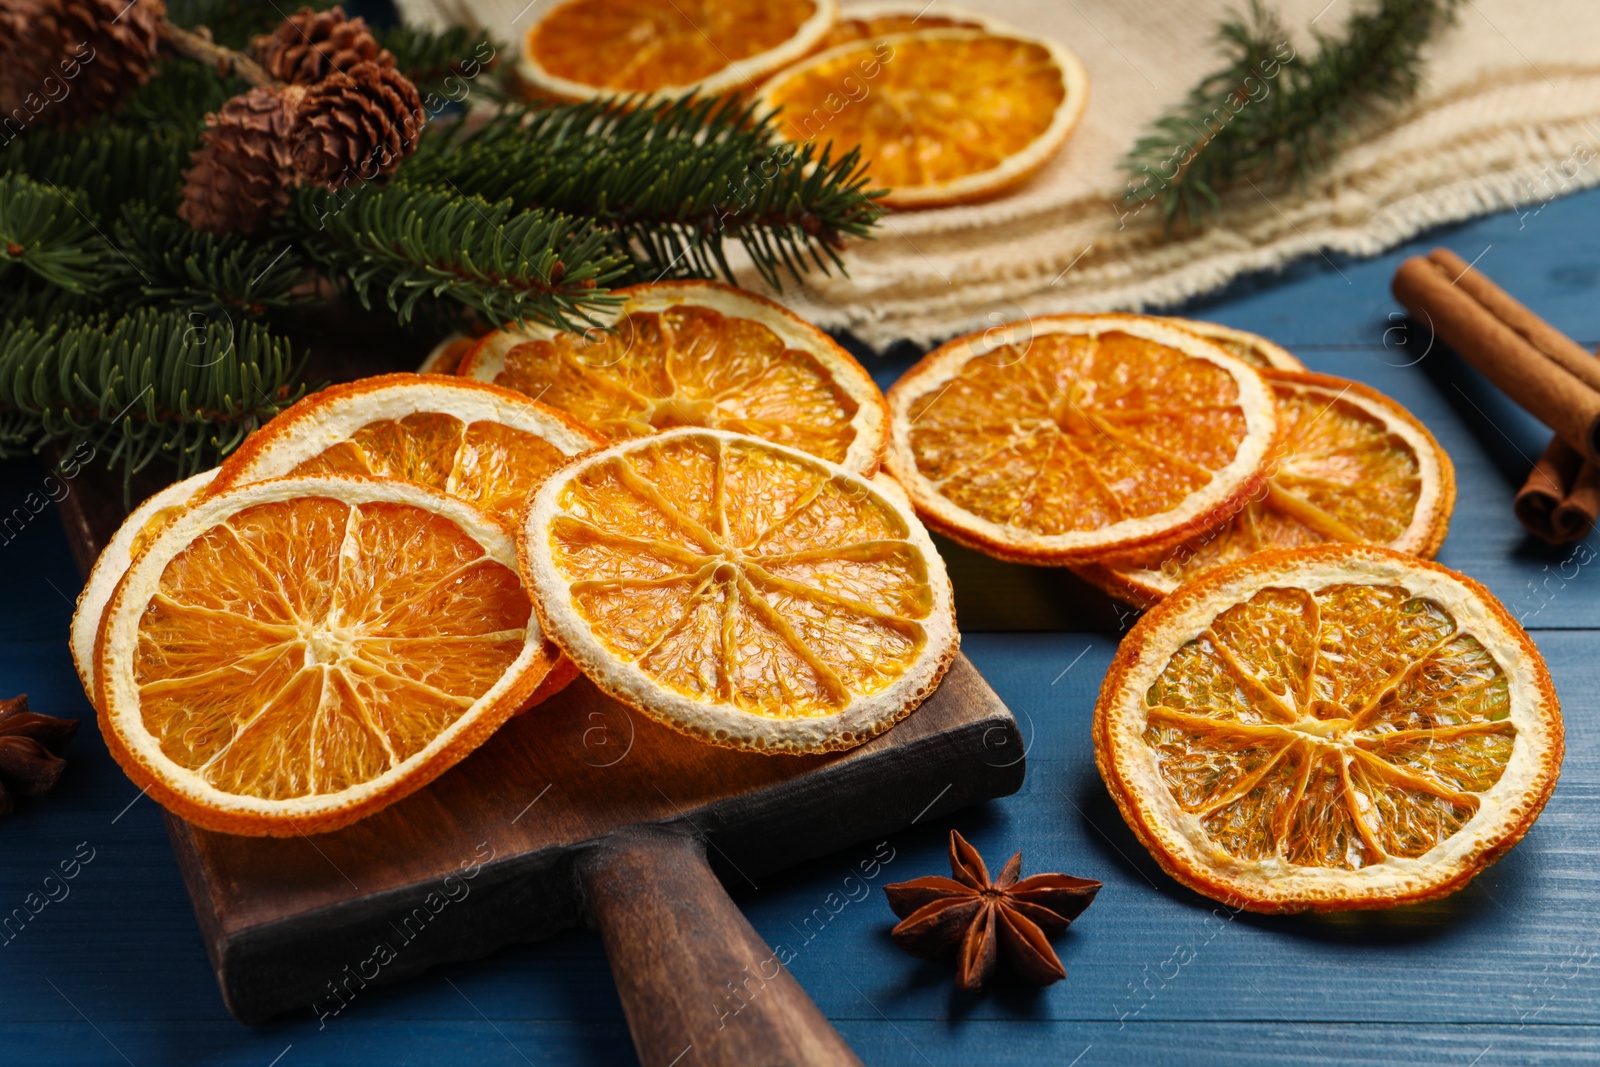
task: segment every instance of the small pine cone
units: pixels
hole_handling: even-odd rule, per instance
[[[41,123],[68,124],[85,121],[118,106],[132,89],[149,81],[160,45],[159,25],[166,9],[160,0],[0,0],[0,114],[12,116],[20,109]]]
[[[413,152],[424,120],[421,97],[413,84],[398,71],[372,63],[359,63],[343,75],[332,75],[308,91],[301,108],[293,146],[294,169],[302,179],[334,189],[392,172],[398,163]]]
[[[199,232],[256,232],[286,209],[293,180],[291,149],[296,107],[306,90],[293,86],[281,91],[259,86],[229,100],[218,113],[208,116],[203,146],[192,154],[178,214]]]
[[[320,12],[308,7],[288,17],[272,34],[256,37],[251,44],[254,57],[275,79],[292,84],[314,85],[333,71],[347,71],[358,63],[371,62],[386,68],[394,66],[395,60],[389,51],[382,49],[362,18],[348,19],[340,6]]]

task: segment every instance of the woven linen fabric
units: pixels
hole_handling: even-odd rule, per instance
[[[1217,22],[1240,4],[1221,0],[977,0],[968,8],[1062,42],[1079,54],[1091,77],[1088,111],[1066,148],[1035,178],[1002,198],[972,205],[888,215],[873,240],[853,242],[844,255],[848,274],[810,278],[775,295],[825,328],[848,330],[875,347],[903,339],[924,343],[1028,315],[1163,307],[1218,288],[1243,273],[1278,268],[1295,259],[1327,253],[1375,254],[1433,226],[1513,207],[1532,229],[1542,206],[1557,196],[1600,183],[1600,4],[1590,0],[1465,0],[1453,24],[1427,47],[1422,89],[1415,99],[1362,121],[1331,168],[1304,184],[1232,190],[1221,221],[1197,234],[1168,238],[1157,205],[1130,215],[1122,200],[1128,181],[1117,164],[1146,126],[1221,62],[1214,38]],[[546,0],[398,0],[405,18],[425,22],[467,19],[514,41]],[[1299,55],[1315,51],[1314,32],[1340,36],[1357,0],[1274,0]]]

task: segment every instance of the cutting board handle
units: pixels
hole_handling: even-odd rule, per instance
[[[639,828],[615,836],[579,857],[578,870],[590,919],[600,931],[642,1067],[750,1067],[754,1065],[858,1065],[860,1061],[734,904],[708,864],[703,842],[690,830]]]

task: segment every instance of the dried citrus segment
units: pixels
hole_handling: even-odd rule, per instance
[[[570,99],[629,93],[674,97],[696,90],[707,95],[752,88],[759,79],[808,53],[828,30],[837,16],[837,0],[677,0],[664,4],[654,0],[571,0],[544,8],[524,37],[519,73],[535,90]]]
[[[1305,372],[1263,371],[1276,399],[1280,430],[1265,485],[1226,523],[1141,565],[1090,565],[1078,569],[1083,576],[1140,607],[1156,601],[1196,574],[1264,550],[1335,542],[1372,543],[1431,559],[1445,539],[1455,498],[1453,464],[1428,430],[1398,403],[1375,390],[1347,380]]]
[[[509,525],[531,489],[570,456],[602,443],[602,439],[559,411],[533,402],[519,393],[453,377],[393,374],[331,387],[303,399],[255,433],[224,463],[208,492],[212,496],[243,484],[287,476],[343,475],[393,478],[441,491],[474,504]]]
[[[96,641],[105,607],[131,562],[160,530],[181,512],[193,498],[202,493],[218,473],[213,469],[172,484],[152,495],[132,511],[100,553],[79,596],[70,629],[70,646],[74,663],[85,692],[93,703],[97,689],[94,660]]]
[[[862,366],[828,336],[769,300],[710,281],[645,284],[616,291],[623,300],[605,330],[597,328],[581,334],[533,326],[499,331],[485,338],[459,369],[463,375],[510,388],[567,412],[594,430],[615,440],[683,426],[700,426],[744,433],[794,447],[867,474],[877,469],[887,440],[888,413],[881,393]]]
[[[131,778],[167,807],[195,824],[230,833],[285,836],[342,827],[418,789],[470,752],[528,699],[554,663],[517,572],[514,542],[492,517],[455,498],[399,481],[314,476],[255,483],[195,503],[161,530],[131,565],[107,607],[96,659],[101,727],[113,753]]]
[[[875,182],[890,188],[883,202],[896,207],[923,207],[971,201],[1000,193],[1033,175],[1061,149],[1080,119],[1087,101],[1088,77],[1077,57],[1058,43],[1019,35],[964,29],[941,29],[849,43],[798,62],[763,84],[758,97],[763,107],[783,109],[777,120],[778,134],[792,142],[823,141],[842,146],[860,146]]]
[[[1128,824],[1167,872],[1198,892],[1264,913],[1379,908],[1437,898],[1458,889],[1526,834],[1554,787],[1564,748],[1559,703],[1542,659],[1527,635],[1482,585],[1437,565],[1375,546],[1328,545],[1262,553],[1192,580],[1144,616],[1125,638],[1102,687],[1095,720],[1097,763]]]
[[[905,504],[852,471],[759,439],[720,431],[682,428],[579,457],[553,476],[532,498],[520,545],[525,575],[550,635],[600,688],[681,732],[724,746],[774,752],[817,752],[852,747],[891,727],[933,691],[957,647],[949,580],[930,539]]]
[[[1163,547],[1207,529],[1239,508],[1260,485],[1276,426],[1271,394],[1258,372],[1190,333],[1140,315],[1038,317],[1023,331],[990,331],[956,339],[926,356],[889,391],[894,434],[888,463],[927,523],[961,542],[999,557],[1035,563],[1079,563]]]
[[[1256,334],[1211,322],[1172,317],[1167,320],[1174,324],[1206,338],[1236,357],[1260,369],[1272,369],[1288,371],[1303,371],[1307,369],[1299,359],[1277,344]]]

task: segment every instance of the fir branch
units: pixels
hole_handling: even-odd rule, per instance
[[[107,283],[108,295],[131,303],[162,303],[203,314],[261,316],[270,309],[282,309],[305,301],[295,290],[306,277],[307,265],[292,243],[282,239],[260,240],[243,235],[199,233],[174,216],[156,213],[143,204],[126,207],[113,232],[114,243],[126,256],[112,263],[113,271]]]
[[[76,293],[45,282],[32,275],[24,274],[20,277],[7,277],[0,287],[0,326],[25,319],[31,319],[37,322],[47,322],[63,316],[90,316],[103,310],[105,304],[97,294]]]
[[[179,478],[202,469],[237,446],[247,435],[304,393],[304,387],[291,388],[300,370],[289,343],[256,324],[206,320],[178,312],[145,309],[116,320],[105,318],[55,320],[46,326],[27,320],[0,325],[0,455],[11,455],[55,441],[72,451],[85,442],[129,478],[159,456],[174,461]]]
[[[97,222],[115,220],[124,204],[141,200],[163,211],[175,210],[190,150],[198,146],[198,126],[193,131],[176,129],[139,130],[104,122],[82,130],[33,129],[0,151],[0,172],[22,172],[41,182],[83,189],[86,208]]]
[[[220,76],[216,70],[194,59],[179,54],[165,57],[156,75],[148,82],[134,91],[116,117],[118,124],[160,130],[176,129],[191,133],[198,143],[198,133],[206,115],[218,111],[228,99],[250,87],[245,79]]]
[[[752,107],[733,98],[678,101],[645,108],[632,107],[627,100],[562,106],[541,111],[508,109],[473,132],[447,131],[424,137],[418,154],[400,170],[397,181],[510,200],[521,209],[539,208],[592,218],[610,237],[613,251],[631,262],[630,280],[650,280],[667,276],[733,276],[724,251],[729,237],[739,240],[766,281],[778,287],[782,269],[796,279],[813,268],[826,272],[841,265],[837,249],[846,236],[865,236],[881,213],[858,151],[834,159],[830,149],[775,143],[771,116],[757,117]]]
[[[0,176],[0,278],[5,278],[17,268],[26,269],[47,283],[74,293],[85,293],[97,285],[107,252],[105,242],[82,207],[82,193],[36,182],[20,173]]]
[[[1218,39],[1228,58],[1227,65],[1202,80],[1181,104],[1160,118],[1135,144],[1122,164],[1130,183],[1124,202],[1138,210],[1158,202],[1169,230],[1179,218],[1198,228],[1221,209],[1220,193],[1243,180],[1273,185],[1297,175],[1303,181],[1330,162],[1355,121],[1383,105],[1401,103],[1415,93],[1420,75],[1420,53],[1426,42],[1451,21],[1458,0],[1382,0],[1350,17],[1343,40],[1316,33],[1317,54],[1297,56],[1279,19],[1255,0],[1248,15],[1232,15],[1219,26]]]
[[[349,287],[366,308],[379,293],[403,325],[426,300],[447,298],[477,312],[488,323],[529,319],[571,330],[594,320],[594,311],[617,302],[605,289],[623,272],[624,263],[609,253],[605,236],[586,222],[548,211],[518,212],[508,200],[493,204],[480,197],[402,186],[351,187],[342,191],[302,190],[295,207],[297,227],[316,237],[308,245],[313,259],[330,275]]]
[[[411,80],[425,99],[447,100],[459,103],[472,91],[485,90],[492,98],[503,98],[504,92],[498,78],[489,73],[500,67],[507,45],[472,27],[452,26],[437,30],[401,24],[374,32],[380,44],[394,55],[397,68]]]

